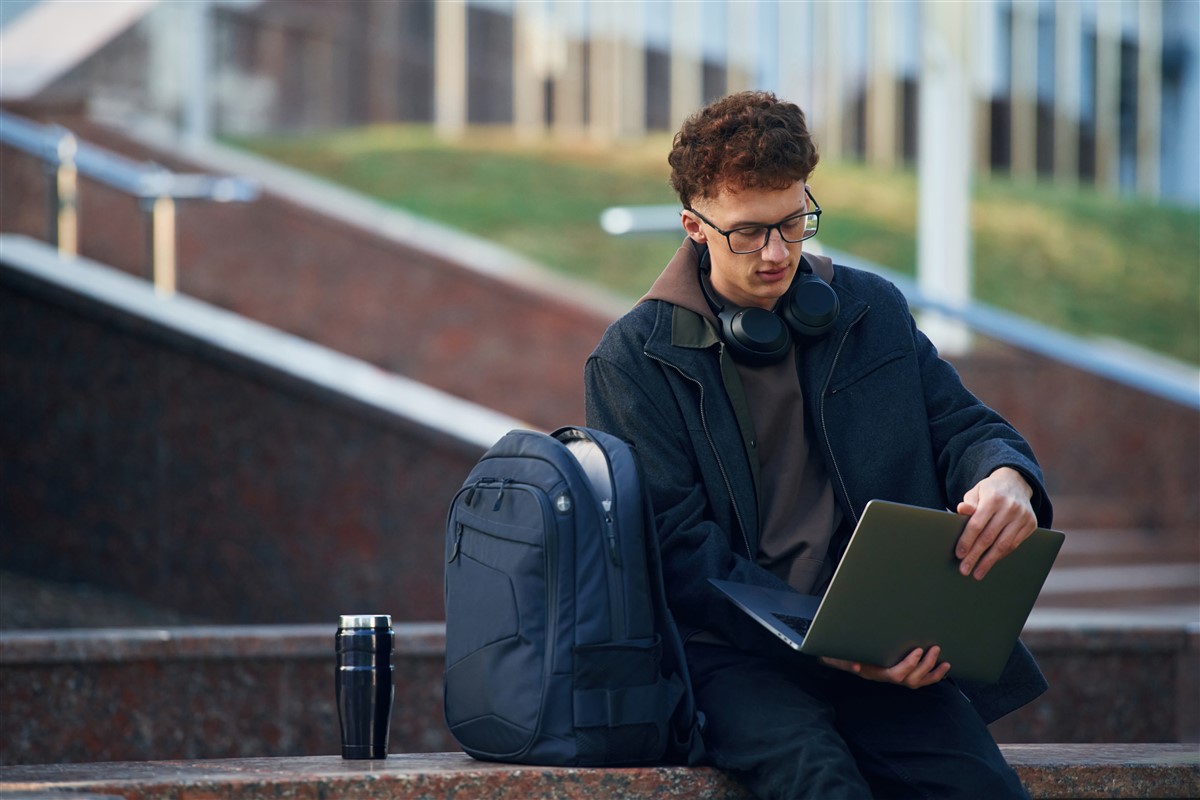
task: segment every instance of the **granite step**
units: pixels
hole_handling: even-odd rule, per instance
[[[612,769],[533,767],[476,761],[461,753],[395,754],[377,761],[347,761],[335,756],[194,761],[31,765],[5,768],[0,773],[0,794],[9,797],[43,798],[67,790],[95,795],[116,794],[131,800],[196,800],[220,797],[229,800],[256,800],[262,797],[318,797],[328,800],[425,800],[432,797],[470,797],[474,800],[629,800],[645,798],[708,798],[712,800],[750,800],[751,795],[729,776],[713,768],[668,766]],[[1200,796],[1200,754],[1194,744],[1098,744],[1094,745],[1022,744],[1001,746],[1033,798],[1179,798]]]

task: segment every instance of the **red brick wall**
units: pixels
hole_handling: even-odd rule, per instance
[[[0,568],[16,573],[107,588],[206,623],[290,623],[335,620],[340,613],[389,613],[401,621],[442,618],[443,525],[450,499],[484,449],[200,342],[0,268],[0,532]]]

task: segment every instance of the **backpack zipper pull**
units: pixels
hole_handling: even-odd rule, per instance
[[[492,511],[495,512],[499,510],[501,505],[502,500],[506,486],[513,480],[511,479],[505,479],[501,481],[500,488],[495,501]]]
[[[448,564],[454,562],[459,554],[464,530],[462,523],[456,523],[455,530],[455,538],[453,548],[450,556],[447,561]]]
[[[620,567],[621,563],[616,538],[615,524],[611,512],[611,501],[603,501],[605,513],[604,517],[606,525],[607,537],[609,543],[610,557],[614,566]]]
[[[472,505],[476,492],[482,485],[495,482],[495,478],[485,477],[478,477],[468,489],[464,499],[464,504],[468,506]]]

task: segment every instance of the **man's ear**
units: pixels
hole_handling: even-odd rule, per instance
[[[681,213],[681,224],[687,235],[690,239],[698,244],[706,244],[707,240],[703,226],[698,219],[686,210]]]

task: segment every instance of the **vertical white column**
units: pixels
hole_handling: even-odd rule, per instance
[[[1014,0],[1011,6],[1011,31],[1010,138],[1010,171],[1014,178],[1031,179],[1036,177],[1037,118],[1036,113],[1037,91],[1037,48],[1038,0]]]
[[[515,2],[512,9],[513,25],[513,124],[517,135],[523,137],[534,137],[541,133],[544,126],[544,82],[547,64],[545,19],[540,4],[531,2]]]
[[[465,0],[439,0],[435,3],[434,70],[434,107],[435,129],[439,135],[447,137],[458,137],[465,131],[467,120],[467,9]]]
[[[781,95],[801,106],[805,113],[811,130],[814,120],[814,108],[817,94],[814,90],[815,70],[813,19],[813,3],[800,3],[784,0],[778,4],[778,34],[779,90]]]
[[[617,125],[616,95],[618,90],[614,65],[617,61],[616,18],[620,8],[617,4],[603,0],[588,4],[588,92],[588,136],[604,139],[614,136]]]
[[[889,2],[870,3],[866,8],[869,43],[867,55],[869,66],[866,109],[866,146],[868,163],[880,168],[889,169],[895,166],[897,150],[897,130],[898,126],[894,42],[896,21],[893,4]]]
[[[553,80],[552,127],[555,133],[567,136],[578,136],[584,132],[584,89],[586,26],[586,6],[582,1],[556,3],[552,6],[553,22],[551,27],[559,48]]]
[[[621,138],[630,138],[644,136],[646,129],[645,11],[645,3],[622,4],[620,13],[616,20],[616,60],[613,64],[616,118],[615,135]]]
[[[758,25],[758,3],[753,3],[724,0],[726,17],[727,44],[726,51],[726,93],[732,93],[755,88],[756,73],[755,68],[757,51],[756,38],[762,35]]]
[[[1055,7],[1055,79],[1054,102],[1054,180],[1061,185],[1074,186],[1078,181],[1079,143],[1079,124],[1081,109],[1081,76],[1082,54],[1080,0],[1057,0]]]
[[[997,31],[996,18],[997,10],[994,0],[976,0],[969,6],[970,54],[974,118],[973,163],[975,171],[981,175],[988,175],[991,171],[992,128],[991,103],[997,92]]]
[[[1161,70],[1162,44],[1162,0],[1142,0],[1138,5],[1138,50],[1137,189],[1140,194],[1158,198],[1161,185],[1161,145],[1160,141],[1162,102],[1162,74]]]
[[[589,34],[589,135],[603,139],[639,136],[645,132],[645,82],[643,6],[639,3],[598,2],[590,4],[591,24]]]
[[[1120,68],[1121,52],[1120,48],[1122,0],[1100,0],[1096,4],[1096,70],[1095,74],[1096,92],[1095,115],[1095,180],[1097,189],[1115,192],[1119,189],[1120,176],[1119,128]]]
[[[184,44],[186,61],[183,106],[183,134],[185,139],[191,142],[206,142],[212,134],[211,110],[210,73],[212,37],[210,1],[206,0],[193,0],[186,7],[186,26],[190,34],[182,37]]]
[[[835,4],[820,4],[820,10],[823,16],[824,60],[823,105],[819,133],[819,143],[823,156],[833,159],[841,158],[843,150],[844,120],[844,55],[841,41],[842,29],[839,21],[841,12]]]
[[[703,53],[701,43],[704,5],[696,0],[675,0],[670,7],[671,28],[670,51],[670,125],[672,131],[678,130],[687,117],[699,109],[703,102]]]
[[[971,295],[970,243],[970,183],[971,155],[970,94],[966,68],[966,6],[958,3],[932,3],[924,6],[919,114],[918,177],[918,286],[923,294],[950,304],[966,303]],[[962,325],[930,313],[922,316],[922,327],[941,350],[950,354],[964,351],[971,345],[968,331]]]

